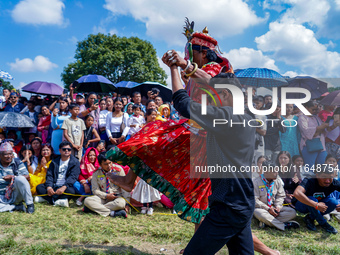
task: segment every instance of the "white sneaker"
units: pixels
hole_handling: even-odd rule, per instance
[[[55,201],[54,206],[69,207],[68,199],[64,198],[66,199],[59,199]]]
[[[147,210],[147,207],[142,207],[141,210],[142,208],[141,212],[142,214],[146,214]]]
[[[330,214],[327,214],[323,215],[324,219],[326,219],[328,221],[332,220],[331,219]]]
[[[34,198],[34,203],[40,203],[49,202],[42,197],[38,196],[37,196],[35,197]]]
[[[153,210],[153,208],[149,208],[147,212],[147,215],[151,215],[149,216],[153,215],[154,208]]]
[[[259,224],[259,228],[261,229],[265,228],[266,224],[265,226],[265,223],[260,221]]]
[[[173,208],[172,214],[177,214],[177,213]]]
[[[79,201],[77,198],[76,203],[76,205],[80,207],[80,205],[81,207],[83,203],[81,202],[83,201]]]

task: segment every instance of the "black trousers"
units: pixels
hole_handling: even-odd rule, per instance
[[[55,201],[59,199],[63,199],[67,198],[68,199],[74,197],[70,195],[66,195],[62,194],[63,195],[55,195],[51,196],[45,195],[47,196],[41,196],[45,199],[52,205],[53,205]],[[46,185],[45,184],[41,184],[36,187],[36,190],[39,195],[48,194]],[[76,193],[74,188],[72,187],[67,187],[67,188],[64,193],[74,194]],[[55,191],[61,187],[53,186],[55,187],[52,187],[54,191]]]
[[[226,205],[218,204],[213,204],[211,207],[209,212],[196,232],[185,249],[184,255],[211,255],[215,254],[226,245],[227,245],[230,255],[253,255],[254,251],[253,242],[250,224],[251,224],[251,218],[245,227],[239,228],[232,226],[227,222],[233,222],[233,218],[227,216],[222,212]]]

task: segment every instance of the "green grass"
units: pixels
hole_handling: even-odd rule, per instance
[[[155,215],[150,217],[133,212],[127,219],[107,217],[103,217],[95,214],[85,214],[71,201],[70,208],[55,207],[45,204],[36,204],[36,212],[32,215],[17,212],[0,214],[0,254],[39,254],[43,255],[50,254],[123,254],[127,255],[138,254],[161,254],[160,249],[165,248],[164,254],[178,254],[185,246],[193,235],[194,228],[193,224],[181,220],[176,216],[160,215],[156,213],[170,213],[170,211],[162,208],[155,208]],[[271,248],[279,250],[283,254],[340,254],[340,234],[336,235],[327,234],[318,227],[318,233],[311,232],[305,228],[301,216],[296,219],[301,224],[301,228],[297,230],[291,230],[284,232],[271,228],[259,229],[254,219],[252,225],[253,231],[261,240]],[[333,219],[331,224],[340,230],[340,225]],[[227,254],[225,248],[218,254]]]

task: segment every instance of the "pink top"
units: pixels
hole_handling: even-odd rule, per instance
[[[325,111],[327,110],[323,110],[319,112],[318,117],[324,122],[327,120],[328,116],[333,116],[333,112]]]
[[[300,130],[301,135],[300,148],[301,152],[306,145],[306,141],[315,138],[320,138],[320,140],[323,146],[323,152],[325,149],[325,137],[326,131],[322,132],[320,136],[313,137],[316,131],[316,128],[323,123],[321,119],[320,118],[315,116],[311,116],[301,115],[298,120],[298,126]]]

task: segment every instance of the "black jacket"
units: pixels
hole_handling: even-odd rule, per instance
[[[64,185],[68,187],[72,187],[74,183],[78,180],[78,177],[80,173],[80,165],[79,161],[75,157],[71,155],[70,158],[67,171],[66,172],[66,178],[65,176],[66,181]],[[45,186],[48,187],[54,187],[58,179],[59,167],[61,156],[59,156],[52,160],[47,171],[46,178]]]

